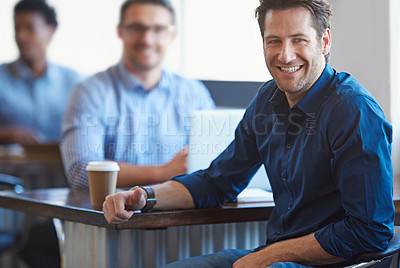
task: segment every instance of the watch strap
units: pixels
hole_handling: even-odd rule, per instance
[[[140,210],[143,212],[149,212],[153,209],[157,202],[154,191],[151,186],[136,186],[129,189],[132,191],[136,190],[137,188],[141,188],[146,191],[147,195],[146,203],[144,207]]]

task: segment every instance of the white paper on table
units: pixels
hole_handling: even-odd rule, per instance
[[[237,201],[238,203],[255,202],[266,202],[273,201],[273,194],[271,191],[267,191],[260,188],[245,188],[237,197]]]

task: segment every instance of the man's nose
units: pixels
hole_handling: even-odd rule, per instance
[[[140,34],[139,39],[144,43],[152,43],[156,39],[156,35],[152,29],[150,28],[143,30]]]
[[[294,60],[296,57],[296,52],[294,46],[289,42],[283,42],[279,52],[278,60],[282,63],[285,64],[287,64]]]

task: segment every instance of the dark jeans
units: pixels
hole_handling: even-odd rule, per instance
[[[213,268],[231,268],[234,262],[244,256],[255,251],[252,250],[228,249],[226,250],[222,250],[216,253],[191,258],[175,262],[164,266],[166,268],[198,268],[202,267]],[[293,263],[276,263],[269,267],[274,268],[300,268],[311,267],[309,266],[305,266]]]
[[[59,248],[58,241],[55,229],[52,220],[47,220],[44,222],[38,223],[30,228],[28,240],[25,246],[19,253],[20,256],[30,268],[59,268],[61,261]]]

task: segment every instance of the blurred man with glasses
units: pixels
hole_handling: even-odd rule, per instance
[[[213,109],[215,105],[208,91],[202,83],[184,78],[163,68],[162,62],[169,46],[176,37],[174,9],[168,0],[128,0],[123,3],[120,13],[120,20],[117,31],[123,45],[122,59],[118,64],[89,78],[74,89],[63,123],[63,134],[61,149],[65,168],[70,185],[75,188],[88,188],[88,181],[85,167],[89,161],[106,160],[118,161],[121,169],[118,176],[117,187],[158,183],[168,180],[171,176],[186,173],[188,125],[189,118],[194,110]]]

